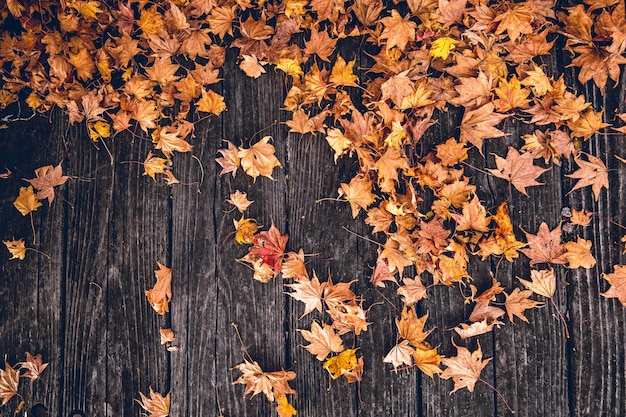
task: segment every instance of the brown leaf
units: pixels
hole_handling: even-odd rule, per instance
[[[353,177],[349,184],[341,183],[341,188],[339,188],[339,195],[345,197],[350,204],[353,218],[356,217],[361,209],[367,210],[365,209],[375,201],[376,197],[371,191],[372,184],[368,177],[359,175],[354,177]]]
[[[331,326],[324,323],[322,328],[315,320],[311,326],[311,330],[306,330],[298,329],[302,335],[311,344],[303,346],[320,361],[324,360],[331,352],[340,352],[344,350],[343,342],[340,337]]]
[[[525,232],[529,247],[525,249],[520,250],[531,259],[530,266],[543,263],[554,264],[563,264],[566,262],[561,257],[565,250],[561,243],[561,225],[557,226],[554,230],[550,231],[546,223],[542,222],[536,235]]]
[[[536,179],[541,174],[549,170],[548,168],[543,168],[533,165],[534,159],[532,153],[525,153],[520,155],[518,151],[513,147],[509,147],[506,159],[499,156],[495,155],[497,169],[489,169],[488,171],[496,177],[505,179],[511,183],[517,190],[527,196],[526,187],[541,185]]]
[[[568,194],[575,190],[591,185],[595,199],[597,202],[602,187],[608,188],[608,170],[602,160],[590,154],[586,154],[588,161],[583,160],[580,158],[575,159],[579,169],[572,174],[565,176],[578,179],[578,181],[574,187],[568,192]]]
[[[64,184],[69,178],[68,176],[63,176],[62,163],[54,167],[50,165],[38,168],[35,171],[36,178],[32,179],[24,179],[31,183],[34,188],[38,190],[37,197],[39,200],[48,199],[50,205],[53,201],[55,196],[54,187]]]
[[[2,404],[0,405],[5,405],[13,396],[17,394],[19,383],[19,372],[13,369],[8,362],[5,361],[5,369],[0,371],[0,399],[2,399]]]
[[[607,274],[603,274],[603,278],[610,284],[610,288],[606,292],[601,294],[605,297],[610,298],[618,298],[622,305],[626,307],[626,265],[614,265],[614,272]]]
[[[172,274],[171,268],[169,268],[157,261],[159,269],[154,271],[157,281],[152,289],[144,291],[152,307],[158,314],[162,315],[169,310],[169,301],[171,300],[172,296],[171,288]]]
[[[267,399],[271,402],[278,398],[287,394],[295,394],[296,392],[289,385],[289,381],[296,379],[296,373],[292,371],[286,371],[264,372],[256,361],[250,362],[244,359],[244,362],[234,367],[243,373],[233,384],[245,384],[244,397],[251,393],[253,398],[257,394],[262,393],[266,395]]]
[[[30,378],[31,383],[40,377],[41,373],[45,370],[49,363],[42,363],[42,355],[38,354],[33,357],[30,352],[26,352],[26,359],[24,362],[20,362],[15,365],[19,368],[18,369],[27,371],[21,376],[26,378]]]
[[[240,160],[241,166],[245,173],[252,177],[255,182],[258,176],[264,176],[273,179],[272,174],[273,168],[282,166],[274,154],[275,150],[274,146],[268,143],[271,139],[270,136],[266,136],[247,149],[243,148],[239,148],[237,156]]]
[[[479,380],[481,372],[486,365],[490,362],[492,358],[482,360],[482,350],[479,342],[478,347],[474,352],[470,352],[466,347],[458,346],[452,342],[457,349],[457,356],[449,358],[444,358],[440,361],[447,367],[440,376],[443,379],[447,379],[452,378],[455,384],[454,388],[451,393],[463,388],[467,388],[471,393],[474,389],[475,383]]]
[[[537,307],[544,305],[542,303],[529,299],[533,292],[530,290],[521,290],[516,287],[510,295],[505,293],[505,306],[507,313],[510,322],[514,323],[513,316],[515,316],[528,323],[528,319],[524,315],[524,310]]]
[[[236,190],[235,192],[230,194],[230,198],[226,200],[226,201],[234,206],[241,213],[247,210],[247,208],[254,202],[247,199],[247,193]]]
[[[507,115],[495,113],[493,103],[490,102],[481,106],[475,110],[466,109],[460,128],[461,132],[460,139],[461,142],[470,142],[480,150],[482,149],[483,139],[501,137],[506,133],[494,127],[507,117]]]
[[[567,267],[571,269],[582,267],[589,269],[595,267],[596,261],[590,250],[592,245],[592,241],[578,237],[576,242],[568,242],[564,244],[565,252],[560,256],[568,263]]]
[[[165,417],[169,416],[170,408],[170,396],[169,392],[164,398],[160,393],[153,391],[150,386],[149,397],[140,392],[141,401],[136,399],[134,400],[148,413],[148,417]]]

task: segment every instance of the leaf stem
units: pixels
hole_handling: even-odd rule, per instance
[[[354,235],[360,238],[369,242],[377,245],[381,247],[385,246],[384,245],[380,243],[368,238],[358,234],[357,233],[352,231],[344,226],[341,226],[341,228]]]
[[[478,380],[485,384],[486,385],[490,388],[498,395],[505,405],[509,411],[513,414],[515,414],[515,410],[513,410],[501,392],[491,384],[480,377]]]

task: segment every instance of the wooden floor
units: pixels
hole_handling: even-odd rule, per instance
[[[12,170],[10,179],[0,179],[0,239],[24,238],[32,247],[31,223],[11,206],[26,178],[34,178],[34,168],[61,162],[71,179],[58,189],[57,198],[49,207],[47,201],[33,216],[38,249],[50,255],[50,260],[29,250],[24,261],[8,260],[8,253],[0,253],[0,352],[12,364],[24,360],[24,352],[41,353],[50,366],[32,387],[23,381],[20,390],[28,405],[42,403],[50,416],[69,416],[72,410],[82,410],[87,417],[139,416],[143,412],[134,399],[150,390],[171,394],[171,416],[264,416],[277,415],[263,396],[243,399],[244,386],[231,384],[241,374],[232,368],[245,358],[233,324],[237,326],[248,353],[267,371],[285,369],[296,371],[294,404],[300,416],[503,416],[511,414],[490,388],[479,382],[473,394],[463,390],[450,395],[454,382],[405,371],[396,373],[381,359],[396,342],[394,309],[367,281],[376,259],[376,245],[347,231],[370,236],[362,215],[353,221],[348,204],[317,199],[337,196],[338,185],[349,180],[357,167],[348,157],[336,164],[323,136],[288,134],[282,105],[285,83],[273,70],[257,81],[243,77],[232,63],[226,65],[222,87],[229,111],[198,125],[192,154],[175,154],[174,172],[185,185],[166,186],[143,175],[142,162],[151,146],[150,140],[125,136],[106,141],[113,160],[101,144],[99,152],[81,126],[69,126],[61,114],[14,123],[0,132],[0,171]],[[567,193],[576,181],[565,176],[577,168],[570,159],[541,177],[548,185],[529,189],[530,198],[514,192],[509,208],[519,238],[522,229],[535,232],[542,221],[555,228],[565,207],[584,208],[601,213],[582,234],[594,242],[595,269],[559,272],[556,304],[566,317],[570,338],[552,305],[526,313],[531,322],[505,326],[479,338],[485,357],[493,358],[482,376],[498,389],[520,416],[626,416],[626,310],[615,300],[599,296],[609,287],[600,275],[626,260],[619,241],[623,233],[609,221],[626,223],[626,167],[610,157],[611,187],[595,202],[590,191]],[[346,282],[355,279],[354,290],[364,298],[372,325],[356,341],[366,362],[362,384],[348,384],[343,380],[331,381],[319,362],[302,347],[305,342],[297,329],[309,326],[310,319],[299,319],[304,306],[287,295],[281,278],[263,284],[252,279],[252,271],[235,261],[247,252],[232,239],[233,219],[240,217],[225,200],[236,190],[246,191],[253,202],[249,214],[267,227],[272,223],[289,236],[288,249],[313,254],[307,265],[323,279]],[[246,143],[271,134],[283,168],[274,171],[274,179],[218,176],[217,151],[225,146],[222,139]],[[449,329],[468,317],[457,289],[435,287],[420,307],[429,311],[429,326],[438,328],[429,339],[445,356],[455,356]],[[153,285],[157,261],[173,268],[173,297],[170,316],[157,316],[143,293]],[[508,198],[506,182],[477,172],[471,174],[486,207],[492,208]],[[582,148],[602,157],[626,156],[624,137],[610,134],[592,137]],[[520,144],[520,135],[531,128],[511,119],[505,127],[508,138],[486,140],[487,165],[493,167],[492,151],[504,156],[508,144]],[[586,95],[611,118],[624,98],[620,88],[603,97],[590,88]],[[431,142],[454,134],[460,115],[451,111],[427,132]],[[499,274],[508,289],[518,285],[514,277],[528,274],[528,259],[518,259],[514,264],[502,263]],[[487,284],[495,264],[473,260],[470,269],[478,286]],[[170,353],[159,343],[159,327],[172,327],[180,350]],[[0,409],[0,416],[11,416],[19,401],[15,398]],[[484,166],[480,154],[473,152],[475,163]]]

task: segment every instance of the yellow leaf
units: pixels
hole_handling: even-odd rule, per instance
[[[20,213],[24,216],[32,212],[37,210],[43,204],[37,200],[37,199],[32,186],[26,187],[20,187],[19,195],[13,204]]]
[[[356,349],[346,349],[340,353],[326,360],[323,366],[330,374],[333,379],[337,379],[338,378],[347,372],[352,370],[357,366]]]
[[[459,41],[452,38],[445,36],[447,37],[442,37],[432,42],[431,47],[429,51],[429,55],[434,58],[440,58],[444,60],[448,57],[451,51],[455,48]]]
[[[330,82],[338,86],[340,85],[349,86],[357,86],[358,77],[353,74],[353,68],[356,61],[351,61],[348,63],[340,56],[342,55],[337,55],[335,64],[332,69],[329,79]]]
[[[218,115],[226,109],[226,105],[224,101],[224,97],[218,94],[211,90],[205,91],[203,88],[202,93],[202,98],[199,99],[197,103],[197,109],[202,112],[211,113]]]
[[[97,122],[89,124],[89,130],[88,128],[90,138],[96,143],[100,138],[106,138],[110,137],[111,132],[110,131],[110,124],[103,121],[97,121]]]
[[[25,258],[26,250],[23,238],[18,240],[4,241],[3,242],[12,256],[10,259],[18,259],[22,260]]]
[[[150,150],[148,155],[143,164],[144,166],[144,171],[143,175],[149,175],[152,179],[156,181],[155,174],[164,174],[167,167],[167,159],[155,157]]]
[[[281,70],[292,77],[300,79],[304,75],[303,71],[300,66],[300,64],[296,60],[288,58],[283,58],[279,60],[276,65],[276,68]]]
[[[255,180],[260,175],[272,179],[272,172],[274,167],[281,167],[280,163],[274,154],[275,150],[274,146],[268,143],[271,138],[270,136],[266,136],[248,149],[240,148],[237,155],[240,159],[241,166],[245,173],[250,176]]]
[[[289,417],[293,416],[297,414],[295,409],[288,401],[285,395],[279,395],[276,399],[278,404],[276,410],[280,417]]]
[[[43,101],[35,92],[31,92],[29,96],[27,97],[26,102],[30,108],[34,109],[34,110],[38,109],[43,102]]]
[[[259,230],[260,226],[257,224],[255,219],[249,218],[247,219],[242,216],[239,221],[233,220],[236,231],[235,236],[237,243],[242,244],[252,244],[253,242],[255,233]]]
[[[285,10],[284,12],[287,17],[290,18],[304,15],[306,11],[305,8],[307,6],[308,0],[285,0],[284,5],[285,3]]]

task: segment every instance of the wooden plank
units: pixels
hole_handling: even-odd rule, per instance
[[[241,373],[231,368],[244,360],[245,355],[232,323],[237,325],[247,352],[265,371],[277,371],[288,366],[286,360],[285,319],[285,296],[281,279],[273,279],[264,284],[254,280],[252,270],[236,261],[247,253],[247,245],[242,246],[235,243],[233,235],[233,219],[239,219],[239,213],[223,211],[231,209],[224,203],[234,191],[239,190],[247,193],[249,199],[254,201],[245,217],[254,217],[267,230],[273,222],[282,234],[286,234],[285,179],[285,170],[277,167],[273,172],[274,181],[260,176],[255,182],[241,172],[233,179],[230,175],[219,178],[215,189],[216,197],[215,217],[218,244],[217,259],[216,283],[218,294],[216,302],[217,314],[215,325],[216,373],[216,387],[221,407],[225,416],[248,416],[271,415],[274,407],[262,395],[249,399],[242,399],[244,386],[231,384]],[[229,51],[223,73],[225,78],[223,94],[229,110],[223,115],[223,138],[247,148],[266,135],[273,136],[277,159],[285,166],[284,131],[276,122],[280,120],[281,95],[276,91],[282,91],[283,81],[279,75],[271,71],[256,80],[246,77],[236,66],[234,55]]]
[[[615,154],[623,156],[623,136],[617,137],[612,133],[595,135],[583,144],[582,150],[601,158],[609,169],[617,170],[609,173],[609,190],[602,190],[596,202],[589,188],[572,192],[567,199],[570,207],[577,209],[585,208],[599,214],[594,217],[591,225],[578,231],[579,235],[593,242],[592,253],[598,262],[594,268],[574,270],[571,275],[569,289],[570,293],[569,306],[572,324],[570,386],[572,416],[580,416],[592,414],[603,415],[625,415],[626,405],[623,400],[625,392],[624,380],[626,357],[624,324],[626,317],[626,311],[617,299],[606,299],[599,294],[609,289],[608,282],[602,279],[602,273],[613,273],[613,265],[624,264],[623,245],[619,242],[625,231],[611,222],[624,224],[626,220],[624,197],[624,164],[614,158]],[[605,120],[610,121],[624,101],[624,89],[608,90],[602,98],[596,89],[586,89],[587,100],[593,102],[596,109],[603,108],[605,112]],[[574,164],[566,165],[569,174],[579,168]],[[567,190],[574,186],[576,180],[571,179],[566,182]],[[623,73],[620,81],[626,81]]]
[[[346,163],[334,164],[331,150],[322,136],[290,134],[287,145],[289,166],[288,194],[290,249],[297,252],[302,249],[306,255],[307,269],[311,278],[314,272],[322,283],[331,279],[333,283],[361,280],[366,266],[364,252],[359,252],[358,238],[348,233],[343,227],[353,230],[362,223],[362,219],[354,221],[348,204],[329,201],[315,202],[320,198],[336,198],[340,182],[349,182],[350,170],[341,172]],[[298,330],[310,330],[313,320],[328,322],[327,314],[313,313],[301,318],[304,308],[302,303],[289,296],[289,340],[293,365],[299,376],[294,384],[298,394],[294,402],[299,415],[306,416],[326,415],[347,416],[356,415],[358,407],[356,394],[357,384],[349,385],[344,377],[333,382],[319,360],[302,347],[308,344]],[[346,336],[343,343],[346,348],[352,348],[352,340]],[[372,353],[361,349],[359,355]],[[351,289],[356,292],[357,283]],[[360,345],[361,337],[355,342]],[[368,360],[367,367],[373,366]],[[368,373],[365,378],[373,377]]]
[[[150,387],[163,394],[169,391],[169,375],[168,352],[160,343],[159,329],[163,319],[151,307],[144,292],[153,287],[156,281],[154,270],[158,269],[157,262],[169,267],[170,259],[169,240],[169,188],[163,184],[159,184],[143,175],[143,166],[135,162],[144,160],[152,146],[147,140],[122,136],[115,138],[112,151],[115,157],[110,186],[112,190],[108,221],[106,278],[107,360],[107,411],[117,415],[133,415],[142,410],[134,400],[139,397],[139,391],[147,394]]]
[[[69,128],[66,139],[68,151],[67,173],[77,178],[67,184],[67,199],[74,207],[67,213],[66,228],[67,247],[64,261],[66,268],[64,279],[63,337],[62,344],[63,358],[60,412],[66,413],[75,410],[104,415],[106,411],[107,357],[107,273],[109,257],[108,252],[107,227],[112,207],[113,180],[112,169],[108,155],[103,151],[98,151],[88,138],[86,130],[83,126],[74,126]]]
[[[30,385],[23,379],[19,391],[26,401],[25,410],[38,403],[43,404],[53,416],[59,413],[60,372],[62,366],[61,333],[63,257],[64,245],[62,229],[67,205],[63,200],[63,186],[51,206],[47,201],[33,214],[36,237],[35,244],[29,216],[24,217],[13,207],[13,202],[19,194],[19,188],[29,186],[22,178],[35,178],[34,170],[45,165],[57,165],[64,157],[63,143],[59,139],[62,135],[64,123],[51,124],[47,119],[37,117],[27,122],[16,122],[7,129],[0,131],[0,143],[2,147],[0,158],[0,170],[10,169],[13,173],[9,178],[0,180],[0,239],[8,241],[23,238],[27,247],[32,247],[47,254],[50,258],[28,250],[24,260],[10,260],[3,244],[0,266],[3,283],[0,293],[0,316],[2,320],[2,330],[0,334],[0,352],[12,365],[25,359],[25,352],[42,355],[43,361],[50,364],[39,380]],[[1,412],[10,415],[20,400],[13,399]]]
[[[174,159],[174,172],[183,184],[172,186],[172,239],[173,299],[171,305],[171,324],[180,350],[171,354],[171,382],[172,392],[171,415],[215,415],[217,409],[216,374],[216,341],[217,299],[219,295],[216,274],[217,252],[221,243],[217,233],[216,219],[223,214],[222,210],[227,209],[225,201],[217,200],[219,183],[218,175],[219,167],[214,160],[221,145],[221,118],[214,118],[196,126],[196,137],[193,141],[193,154],[177,154]]]

